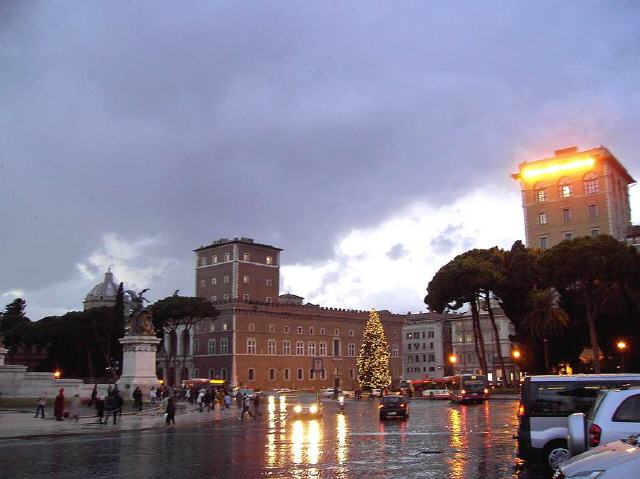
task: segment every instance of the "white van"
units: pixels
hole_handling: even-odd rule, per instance
[[[518,410],[519,422],[517,437],[518,443],[518,458],[534,462],[544,462],[554,469],[570,457],[567,443],[568,425],[568,415],[578,412],[587,413],[602,389],[620,388],[625,385],[640,385],[640,374],[579,374],[570,376],[527,376],[522,385],[520,405]]]

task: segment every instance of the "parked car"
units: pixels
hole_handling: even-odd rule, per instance
[[[595,401],[600,391],[606,389],[619,388],[625,385],[640,385],[640,374],[580,374],[569,376],[530,376],[525,378],[521,391],[521,398],[518,412],[519,422],[517,435],[518,445],[518,457],[531,462],[542,462],[554,469],[560,464],[570,458],[567,440],[569,415],[576,412],[588,412]]]
[[[634,387],[617,390],[602,391],[588,414],[580,413],[572,414],[569,418],[568,437],[569,451],[572,456],[583,452],[588,449],[633,435],[640,434],[640,388]]]
[[[389,417],[399,417],[405,419],[409,418],[409,403],[406,397],[402,396],[385,396],[381,398],[379,406],[379,416],[381,420],[387,419]]]
[[[553,479],[617,479],[638,477],[638,472],[640,468],[640,448],[636,437],[632,437],[625,441],[618,440],[578,455],[561,465],[553,475]]]
[[[323,413],[323,407],[318,394],[312,393],[301,393],[293,403],[290,412],[293,417],[300,417],[304,416],[309,417],[321,417]]]
[[[376,388],[372,389],[371,388],[370,397],[380,397],[380,399],[383,395],[383,390],[381,389],[374,389]]]

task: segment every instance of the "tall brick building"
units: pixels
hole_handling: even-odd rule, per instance
[[[231,240],[224,239],[196,249],[196,295],[213,301],[220,313],[216,319],[201,322],[196,329],[178,342],[166,339],[164,344],[177,346],[179,352],[186,352],[185,359],[186,370],[178,377],[204,377],[225,379],[232,385],[241,385],[251,389],[344,387],[351,390],[357,385],[356,359],[369,312],[322,307],[304,302],[302,297],[291,294],[279,295],[279,264],[280,248],[255,242],[247,238],[236,238]],[[391,355],[390,367],[393,379],[397,384],[402,374],[401,342],[405,317],[380,310],[380,316],[387,338]],[[158,356],[159,374],[163,376],[164,354]],[[177,382],[175,371],[171,370],[167,373],[168,383]]]

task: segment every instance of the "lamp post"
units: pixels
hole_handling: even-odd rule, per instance
[[[450,354],[448,358],[450,364],[452,369],[452,374],[455,374],[455,369],[454,369],[457,362],[457,356],[454,354]]]
[[[624,372],[625,368],[624,361],[624,354],[627,347],[627,345],[625,341],[621,340],[617,342],[617,346],[620,356],[620,368],[621,372]]]
[[[516,380],[519,385],[520,377],[520,369],[518,363],[521,358],[521,353],[519,349],[515,349],[513,350],[512,351],[512,355],[516,369],[515,368],[516,376]]]

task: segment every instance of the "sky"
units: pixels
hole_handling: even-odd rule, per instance
[[[281,293],[292,292],[324,306],[404,312],[426,310],[422,297],[435,271],[459,253],[474,247],[508,246],[525,237],[518,183],[509,177],[520,162],[551,156],[556,149],[577,145],[581,150],[605,144],[638,179],[640,142],[640,4],[634,1],[338,2],[186,2],[4,1],[0,5],[0,306],[23,296],[31,320],[81,309],[84,297],[111,265],[116,278],[130,288],[150,288],[149,299],[158,300],[174,292],[194,295],[194,249],[220,238],[247,237],[282,248]],[[631,187],[632,219],[640,222],[640,195]]]

